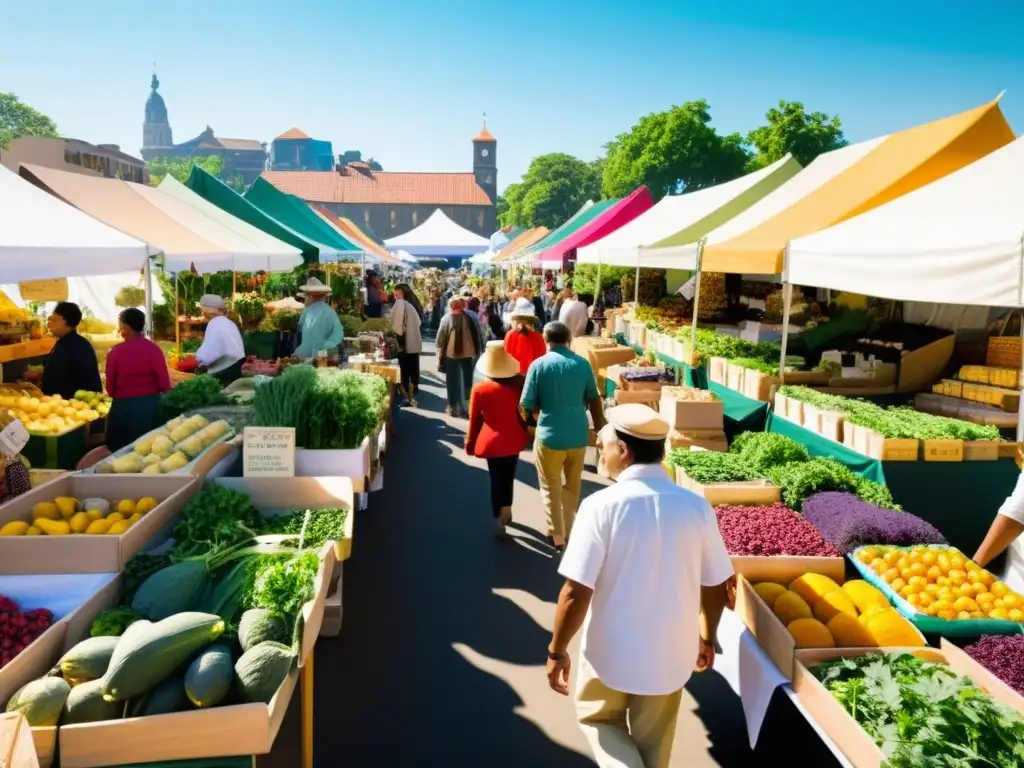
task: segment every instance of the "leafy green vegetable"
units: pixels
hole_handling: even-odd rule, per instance
[[[938,768],[1016,768],[1024,763],[1024,719],[1015,711],[997,702],[989,695],[943,665],[925,662],[909,654],[897,656],[878,655],[841,659],[812,667],[812,673],[875,742],[887,757],[882,768],[919,768],[923,766]]]
[[[265,520],[261,527],[261,534],[301,534],[303,546],[310,549],[318,548],[328,541],[339,541],[342,537],[345,523],[348,513],[347,509],[338,508],[334,509],[308,510],[298,510],[286,515],[274,516]],[[293,541],[298,542],[298,536]]]
[[[248,494],[219,486],[210,486],[202,489],[186,504],[172,532],[175,544],[171,554],[175,561],[198,555],[204,555],[231,547],[252,538],[262,522],[260,514]]]
[[[254,556],[250,562],[246,582],[242,588],[242,609],[263,608],[293,621],[300,613],[302,606],[316,595],[315,581],[319,568],[319,555],[315,552],[305,552],[297,556],[292,554],[261,556]]]
[[[737,454],[708,451],[691,451],[676,449],[669,453],[668,460],[671,465],[681,467],[692,480],[704,484],[747,481],[757,479],[761,476],[745,459]]]
[[[787,463],[770,468],[767,473],[768,479],[782,489],[782,502],[799,512],[803,500],[817,492],[832,491],[851,492],[867,503],[886,508],[898,509],[887,487],[862,478],[835,459],[815,458],[809,460]]]
[[[91,637],[104,636],[120,636],[131,623],[145,618],[126,606],[118,606],[101,612],[92,622],[90,632]]]
[[[730,447],[730,452],[738,454],[760,473],[764,473],[772,467],[792,462],[808,461],[810,457],[805,447],[793,440],[780,434],[768,432],[748,432],[738,435]]]
[[[167,418],[172,418],[188,411],[203,407],[228,404],[232,401],[223,393],[219,379],[210,375],[199,375],[181,382],[161,397],[160,406],[161,413]]]

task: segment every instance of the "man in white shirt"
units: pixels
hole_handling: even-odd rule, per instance
[[[219,295],[207,294],[200,299],[200,309],[209,319],[205,330],[203,343],[195,354],[197,361],[210,374],[220,379],[222,386],[226,386],[241,376],[241,368],[245,358],[244,344],[238,327],[227,315],[226,303]]]
[[[706,500],[674,484],[661,465],[668,426],[655,411],[641,404],[626,404],[607,411],[608,424],[598,436],[601,460],[617,484],[590,496],[580,508],[559,572],[567,578],[558,601],[553,637],[548,650],[547,674],[551,688],[568,696],[570,661],[566,648],[582,625],[583,633],[575,691],[577,717],[601,768],[668,768],[682,691],[692,672],[708,670],[714,662],[717,627],[726,602],[726,582],[734,573],[713,512]]]
[[[568,295],[562,303],[559,311],[559,315],[556,319],[566,325],[570,330],[574,339],[586,335],[588,312],[586,304],[580,300],[572,290],[568,288]]]

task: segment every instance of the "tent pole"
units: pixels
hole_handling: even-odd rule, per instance
[[[1018,377],[1020,379],[1021,393],[1024,396],[1024,313],[1019,313],[1021,316],[1021,327],[1020,331],[1021,345],[1021,358]],[[1024,412],[1018,407],[1018,421],[1016,433],[1016,439],[1018,443],[1024,442]],[[1019,285],[1024,286],[1024,236],[1022,236],[1020,245],[1021,249],[1020,270]]]
[[[687,364],[693,365],[696,353],[696,336],[699,314],[699,305],[701,285],[701,276],[702,260],[706,238],[702,238],[698,243],[698,250],[696,262],[696,272],[695,289],[691,321],[690,346],[688,352],[690,359]]]
[[[779,368],[780,367],[779,377],[781,384],[785,384],[785,364],[788,342],[789,325],[790,319],[793,288],[792,284],[787,282],[783,284],[783,299],[784,299],[782,331]]]
[[[153,335],[153,324],[152,320],[153,308],[153,298],[151,289],[152,261],[152,257],[147,256],[145,263],[143,272],[145,293],[145,306],[146,322],[145,333],[151,339]]]
[[[174,273],[175,296],[174,305],[175,342],[176,348],[176,354],[180,355],[180,348],[181,350],[180,339],[179,310],[178,301],[178,277],[177,273]]]
[[[600,259],[597,264],[597,272],[595,288],[595,298],[594,296],[595,305],[602,294],[601,287],[601,274],[602,264]]]
[[[634,303],[639,307],[639,291],[640,271],[639,258],[638,262],[635,275],[635,280]]]

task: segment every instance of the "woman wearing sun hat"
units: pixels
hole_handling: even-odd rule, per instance
[[[511,330],[506,334],[505,343],[505,350],[518,361],[521,374],[525,375],[531,363],[544,355],[547,351],[543,335],[535,329],[538,321],[533,302],[526,298],[520,297],[516,301],[510,312]]]
[[[492,341],[487,343],[485,351],[476,365],[476,372],[485,378],[472,389],[469,408],[469,424],[465,447],[468,455],[486,459],[490,478],[490,490],[492,513],[496,521],[498,537],[507,537],[506,526],[511,522],[515,474],[520,452],[527,447],[530,438],[519,412],[519,405],[523,384],[519,362],[507,352],[503,341]]]
[[[305,295],[306,307],[301,314],[299,322],[299,331],[301,335],[301,342],[293,354],[300,358],[313,358],[321,351],[325,351],[329,354],[336,353],[344,337],[344,331],[337,314],[326,300],[331,293],[331,288],[316,278],[309,278],[306,284],[300,287],[300,291]]]

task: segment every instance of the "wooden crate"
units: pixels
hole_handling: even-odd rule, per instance
[[[758,480],[742,482],[713,484],[705,485],[691,479],[682,468],[676,467],[676,484],[703,497],[713,506],[726,504],[735,505],[766,506],[781,502],[781,489],[765,480]]]
[[[964,459],[964,442],[961,440],[922,440],[924,461],[939,462],[962,462]]]
[[[991,367],[1008,368],[1018,368],[1021,363],[1021,338],[1017,336],[1000,336],[989,338],[986,355],[986,365]]]
[[[999,453],[1000,441],[965,441],[963,444],[963,461],[993,461],[999,459]]]

